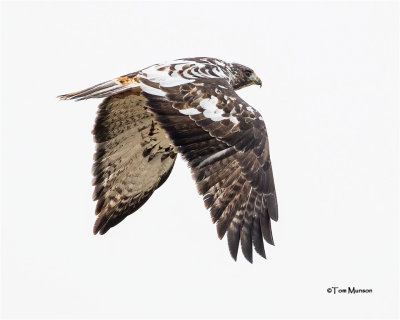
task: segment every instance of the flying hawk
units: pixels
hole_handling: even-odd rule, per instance
[[[100,105],[93,132],[96,145],[95,161],[93,168],[95,190],[92,198],[97,201],[96,212],[98,216],[93,232],[103,234],[141,207],[169,176],[179,151],[188,163],[199,192],[203,197],[206,208],[210,209],[212,221],[217,223],[217,232],[220,239],[226,234],[231,255],[236,260],[240,241],[243,254],[248,261],[252,262],[252,246],[265,259],[263,237],[268,244],[274,245],[271,229],[271,220],[278,221],[278,210],[266,128],[260,113],[244,101],[235,91],[254,84],[261,85],[261,81],[252,69],[236,63],[230,63],[214,58],[199,57],[174,60],[172,62],[157,64],[94,86],[84,90],[60,96],[64,100],[80,100],[92,98],[105,98]]]

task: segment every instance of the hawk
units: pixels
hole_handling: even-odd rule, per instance
[[[199,192],[203,197],[204,203],[217,227],[217,233],[221,240],[226,233],[231,256],[236,260],[240,243],[243,254],[250,263],[253,259],[253,245],[256,252],[266,258],[263,240],[274,246],[271,228],[271,220],[278,221],[278,210],[266,128],[261,114],[237,95],[236,90],[255,84],[261,86],[261,81],[251,68],[235,63],[229,63],[216,58],[198,57],[181,59],[165,63],[156,64],[80,91],[60,96],[64,100],[81,100],[93,98],[105,98],[100,104],[93,132],[96,145],[93,169],[94,200],[97,200],[96,211],[97,219],[94,226],[94,234],[103,234],[141,207],[171,174],[178,151],[188,163]]]

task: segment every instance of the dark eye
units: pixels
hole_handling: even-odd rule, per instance
[[[245,70],[245,74],[248,78],[249,77],[252,75],[252,71],[250,70]]]

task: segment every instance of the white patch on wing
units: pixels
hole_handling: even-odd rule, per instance
[[[215,96],[211,96],[211,98],[209,99],[204,99],[200,101],[200,106],[204,109],[203,114],[206,117],[214,121],[221,121],[227,119],[229,119],[232,123],[236,124],[239,123],[238,119],[233,115],[237,113],[236,112],[234,108],[230,113],[229,117],[227,117],[223,116],[224,112],[223,110],[217,107],[217,104],[219,100]]]
[[[235,108],[233,108],[230,113],[229,119],[232,123],[236,124],[240,122],[238,120],[234,115],[238,112],[236,112]]]
[[[203,113],[205,117],[209,118],[214,121],[220,121],[226,119],[226,118],[222,116],[223,112],[223,110],[219,109],[217,106],[218,100],[215,96],[211,96],[211,98],[209,99],[204,99],[200,101],[200,106],[204,109]]]
[[[141,72],[145,78],[153,82],[159,83],[162,87],[171,87],[184,84],[193,82],[194,80],[184,78],[175,71],[170,76],[167,71],[171,70],[169,66],[161,65],[155,65],[141,71]],[[158,70],[163,67],[166,68],[163,70]],[[178,69],[183,67],[183,65],[176,68]]]
[[[183,109],[179,110],[180,113],[186,115],[196,115],[201,113],[201,112],[194,108],[189,108],[187,109]]]
[[[200,168],[208,164],[213,162],[214,160],[218,160],[222,158],[223,158],[224,155],[231,151],[234,147],[232,146],[228,148],[215,153],[201,162],[198,166],[198,168]]]
[[[182,77],[180,78],[176,77],[174,78],[170,78],[172,79],[160,81],[160,85],[164,87],[171,87],[180,85],[193,82],[194,81],[196,80],[192,79],[186,79]]]
[[[165,96],[166,94],[165,92],[159,89],[155,88],[154,88],[143,83],[141,83],[140,86],[141,89],[145,92],[149,94],[160,96]]]
[[[219,108],[217,108],[218,99],[214,96],[210,96],[212,97],[208,99],[204,99],[200,101],[200,106],[204,109],[210,110],[214,110],[218,109],[219,111]]]
[[[236,124],[239,123],[238,119],[231,114],[230,113],[229,119],[232,123]]]
[[[222,112],[215,112],[211,110],[205,110],[203,113],[205,117],[209,118],[214,121],[221,121],[225,119],[227,119],[222,116]]]
[[[254,113],[254,109],[250,106],[247,106],[246,108],[249,112]]]

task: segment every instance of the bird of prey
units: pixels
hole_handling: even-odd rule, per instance
[[[206,208],[210,210],[212,221],[217,224],[217,232],[220,239],[227,235],[229,249],[232,257],[236,260],[240,243],[245,259],[253,262],[253,245],[256,252],[265,258],[263,238],[268,244],[274,245],[271,229],[271,220],[278,221],[278,210],[266,128],[261,114],[237,95],[236,90],[255,84],[261,86],[261,81],[252,69],[237,63],[229,63],[216,58],[199,57],[174,60],[170,62],[157,64],[94,86],[84,90],[60,96],[64,100],[80,100],[92,98],[105,98],[100,105],[93,132],[96,145],[93,169],[94,200],[97,200],[96,212],[98,216],[93,232],[103,234],[141,207],[170,175],[178,152],[188,163],[199,192],[203,197]]]

